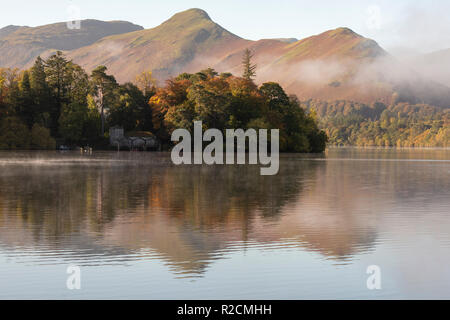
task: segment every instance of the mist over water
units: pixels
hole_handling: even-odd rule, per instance
[[[94,153],[93,157],[72,153],[0,153],[0,298],[156,298],[161,299],[190,298],[266,298],[271,299],[332,298],[450,298],[450,236],[448,232],[450,225],[450,151],[443,149],[329,149],[325,155],[281,155],[280,172],[277,176],[260,176],[258,166],[172,166],[169,153]],[[82,271],[82,290],[70,291],[65,288],[66,269],[69,264],[79,265]],[[366,267],[374,264],[381,267],[383,290],[375,292],[366,288]]]

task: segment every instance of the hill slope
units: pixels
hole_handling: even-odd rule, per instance
[[[301,40],[289,39],[268,39],[256,41],[245,40],[231,33],[212,21],[205,11],[198,9],[191,9],[177,14],[156,28],[107,37],[89,46],[68,53],[78,63],[90,70],[99,65],[106,65],[109,69],[121,82],[134,80],[135,76],[145,70],[153,70],[154,74],[161,81],[182,72],[194,72],[211,66],[221,72],[229,71],[241,75],[241,63],[243,51],[248,47],[255,53],[254,60],[258,66],[256,82],[278,81],[291,93],[297,94],[302,99],[312,98],[328,100],[345,99],[368,103],[379,101],[389,104],[395,100],[407,101],[413,103],[427,103],[445,107],[450,106],[450,89],[444,86],[422,78],[407,67],[396,60],[381,48],[375,41],[365,38],[346,28],[340,28]]]
[[[413,103],[427,103],[446,107],[450,106],[450,89],[422,77],[407,66],[394,58],[381,48],[375,41],[365,38],[346,28],[339,28],[300,41],[292,45],[289,51],[275,63],[275,67],[282,66],[291,70],[298,70],[298,74],[290,78],[290,83],[285,83],[288,89],[296,93],[303,98],[316,98],[330,100],[342,99],[349,100],[355,100],[366,103],[372,103],[378,101],[389,104],[396,100],[407,101]]]
[[[76,62],[90,69],[102,64],[107,66],[111,72],[121,81],[133,80],[136,75],[145,70],[151,69],[158,78],[163,79],[184,71],[191,70],[196,66],[201,67],[209,65],[212,60],[220,58],[235,47],[241,47],[248,42],[222,28],[211,20],[205,11],[197,9],[192,9],[177,14],[156,28],[129,33],[105,38],[92,45],[74,51],[69,54]]]
[[[28,27],[10,26],[0,29],[0,66],[5,67],[16,67],[21,68],[31,65],[36,57],[50,50],[73,50],[93,43],[106,36],[117,34],[126,33],[142,29],[143,28],[128,22],[118,21],[105,22],[96,20],[83,20],[81,23],[81,29],[68,29],[66,23],[59,23],[36,27]]]
[[[422,77],[408,66],[401,63],[381,48],[375,41],[365,38],[346,28],[339,28],[289,44],[266,40],[253,42],[248,46],[255,54],[254,60],[258,66],[258,82],[271,81],[278,81],[291,93],[296,94],[300,99],[345,100],[351,100],[366,103],[372,103],[377,101],[389,104],[395,100],[405,101],[413,103],[427,103],[444,107],[450,107],[450,89],[443,85]],[[237,74],[241,72],[240,62],[244,49],[231,54],[223,61],[214,66],[219,70],[228,69]]]

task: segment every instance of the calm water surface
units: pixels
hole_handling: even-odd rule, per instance
[[[324,155],[282,155],[280,173],[272,177],[261,177],[257,166],[171,166],[170,154],[148,153],[95,153],[90,157],[75,153],[0,153],[0,298],[63,299],[99,298],[152,299],[323,299],[370,298],[394,299],[405,298],[450,298],[450,150],[338,149],[331,149]],[[66,268],[72,264],[82,267],[81,290],[68,291]],[[366,268],[378,264],[382,273],[382,290],[368,291]]]

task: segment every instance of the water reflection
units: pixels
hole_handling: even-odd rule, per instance
[[[378,153],[332,150],[326,157],[286,155],[281,159],[280,172],[277,176],[260,176],[258,166],[209,166],[173,167],[167,154],[100,153],[88,158],[79,155],[46,153],[42,154],[0,154],[0,249],[13,259],[32,265],[40,264],[77,263],[81,265],[126,264],[132,261],[154,259],[163,261],[179,277],[201,277],[214,260],[228,258],[232,252],[258,247],[276,252],[277,248],[291,248],[315,252],[336,264],[349,264],[359,255],[375,250],[378,244],[386,240],[383,236],[383,227],[389,218],[388,213],[399,214],[398,203],[405,200],[410,201],[404,208],[417,202],[432,204],[446,198],[449,188],[447,153],[431,158],[444,161],[440,164],[426,162],[427,158],[420,155],[390,152],[383,156]],[[393,159],[409,161],[379,161]]]

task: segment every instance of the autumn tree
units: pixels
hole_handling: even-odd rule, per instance
[[[301,107],[297,98],[288,96],[280,85],[276,83],[265,83],[259,88],[250,80],[229,75],[225,77],[217,74],[213,69],[207,69],[195,74],[183,74],[167,82],[166,87],[159,90],[150,102],[154,112],[153,119],[158,119],[159,128],[170,135],[173,129],[182,128],[192,130],[193,121],[201,120],[205,129],[214,128],[223,131],[229,128],[280,129],[280,150],[288,152],[323,152],[326,142],[326,136],[324,132],[318,129],[316,121]]]
[[[151,71],[144,71],[136,77],[135,82],[138,88],[143,92],[144,96],[149,100],[151,96],[156,93],[157,81],[153,76],[153,75]]]

